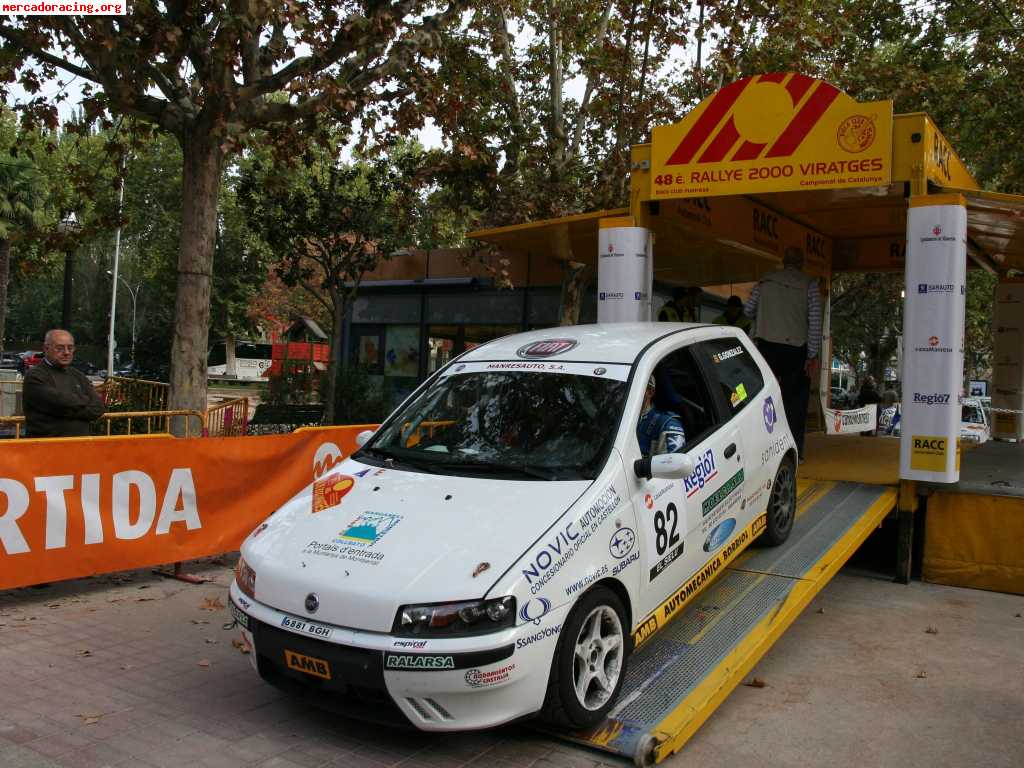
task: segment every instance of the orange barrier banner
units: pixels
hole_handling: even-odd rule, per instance
[[[368,426],[310,428],[284,435],[223,438],[121,437],[71,440],[25,440],[7,442],[0,447],[0,589],[4,589],[187,560],[237,550],[243,540],[261,521],[356,450],[355,436]]]

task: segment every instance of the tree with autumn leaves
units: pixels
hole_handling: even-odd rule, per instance
[[[4,42],[0,67],[0,82],[16,82],[32,96],[22,109],[26,119],[55,128],[58,122],[57,103],[38,94],[44,82],[75,77],[84,83],[82,131],[94,121],[122,116],[174,136],[182,148],[182,211],[178,253],[174,335],[171,350],[171,408],[204,409],[206,404],[206,356],[220,184],[226,158],[254,142],[271,144],[281,156],[294,154],[303,142],[326,140],[326,125],[347,126],[357,119],[390,115],[391,126],[404,131],[419,113],[407,106],[430,71],[425,64],[436,48],[439,31],[459,12],[463,0],[437,5],[427,0],[361,3],[346,0],[274,3],[265,0],[150,3],[144,0],[131,4],[127,15],[96,17],[48,16],[6,17],[0,22],[0,37]]]

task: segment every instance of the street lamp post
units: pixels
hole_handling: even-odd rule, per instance
[[[65,252],[65,259],[63,281],[63,296],[61,322],[61,328],[70,330],[72,309],[73,277],[74,262],[72,252],[69,247]],[[74,212],[70,212],[58,225],[58,231],[63,235],[70,238],[74,236],[80,228]]]
[[[131,350],[131,359],[132,367],[135,367],[136,329],[136,321],[137,297],[144,283],[140,281],[134,288],[122,277],[118,274],[118,279],[125,287],[129,291],[132,301]],[[114,275],[111,271],[107,269],[107,275]]]

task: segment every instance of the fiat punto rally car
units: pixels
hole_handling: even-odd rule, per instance
[[[795,449],[775,377],[746,336],[731,327],[660,323],[572,326],[511,336],[474,348],[433,375],[372,434],[359,435],[363,446],[275,513],[246,539],[230,595],[233,612],[258,672],[273,683],[320,695],[318,701],[371,717],[379,706],[427,731],[485,728],[538,712],[550,722],[573,728],[590,727],[609,714],[622,686],[630,653],[676,615],[755,538],[776,545],[788,537],[795,515]],[[636,430],[653,382],[655,407],[673,410],[686,435],[680,451],[642,457]]]

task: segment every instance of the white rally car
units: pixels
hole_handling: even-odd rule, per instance
[[[405,401],[352,457],[322,468],[322,477],[266,520],[245,542],[229,598],[257,671],[270,682],[303,692],[323,705],[363,717],[400,716],[423,730],[459,730],[492,726],[535,713],[558,725],[582,729],[600,721],[616,703],[631,652],[683,609],[725,566],[758,537],[772,545],[787,539],[795,516],[795,449],[774,375],[744,334],[731,327],[659,323],[572,326],[509,336],[475,348],[436,373]],[[686,433],[682,452],[642,457],[636,430],[653,376],[658,410],[675,410]]]

